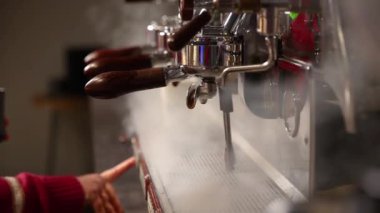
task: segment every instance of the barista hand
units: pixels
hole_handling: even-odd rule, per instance
[[[135,165],[135,158],[131,157],[112,168],[105,171],[100,174],[93,174],[77,177],[82,186],[84,190],[87,202],[92,205],[96,213],[120,213],[124,212],[120,201],[111,183]]]

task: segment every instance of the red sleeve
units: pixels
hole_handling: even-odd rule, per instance
[[[23,213],[66,213],[68,212],[73,213],[79,213],[83,212],[85,198],[83,189],[76,177],[70,176],[41,176],[25,173],[20,173],[17,177],[24,191],[25,199],[24,209]]]
[[[12,208],[13,203],[12,192],[10,186],[9,186],[7,181],[0,177],[0,212],[9,213],[13,213],[13,206]]]

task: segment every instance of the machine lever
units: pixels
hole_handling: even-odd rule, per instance
[[[186,24],[170,38],[168,40],[168,47],[173,51],[178,51],[182,49],[206,24],[208,24],[211,19],[211,15],[208,11],[204,10],[203,10],[200,15],[196,16],[196,17]]]
[[[188,21],[192,19],[193,17],[194,4],[194,0],[180,0],[179,3],[179,12],[180,18],[184,21]]]

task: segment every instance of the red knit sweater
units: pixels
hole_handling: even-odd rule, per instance
[[[82,188],[76,177],[70,176],[42,176],[25,173],[21,173],[16,177],[20,184],[24,192],[24,200],[23,213],[79,213],[83,211],[85,196]],[[11,188],[6,180],[0,177],[0,213],[13,213],[13,196]]]

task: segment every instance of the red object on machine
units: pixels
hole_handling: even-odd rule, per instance
[[[292,56],[304,60],[309,60],[313,55],[315,51],[316,47],[316,40],[317,40],[316,36],[319,34],[320,30],[318,22],[318,18],[316,15],[312,15],[305,13],[300,13],[295,20],[291,23],[290,30],[288,34],[284,36],[285,55]]]

